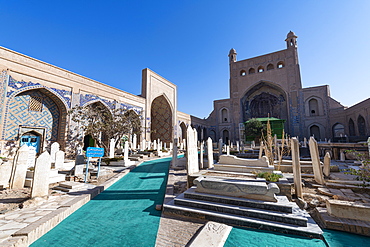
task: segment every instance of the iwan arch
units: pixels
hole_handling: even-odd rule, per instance
[[[22,142],[36,142],[41,151],[57,140],[63,148],[68,139],[72,128],[67,112],[75,105],[85,106],[91,104],[98,104],[108,111],[117,107],[129,109],[137,113],[142,119],[142,133],[139,139],[153,140],[158,139],[169,142],[176,138],[186,138],[186,127],[191,125],[198,130],[198,139],[203,140],[210,137],[215,141],[221,138],[225,141],[243,140],[243,122],[254,117],[264,117],[268,115],[286,120],[285,131],[292,136],[307,137],[314,134],[317,139],[330,139],[334,141],[347,136],[350,141],[364,140],[370,133],[370,98],[349,108],[345,107],[331,97],[328,85],[306,88],[302,88],[298,56],[297,37],[293,32],[289,32],[286,39],[286,49],[256,57],[238,61],[236,50],[231,49],[229,53],[229,98],[214,101],[214,109],[207,119],[202,119],[177,111],[177,86],[149,69],[142,70],[142,91],[140,95],[134,95],[102,83],[5,48],[0,47],[0,138],[0,148],[2,152],[10,145],[18,145]]]

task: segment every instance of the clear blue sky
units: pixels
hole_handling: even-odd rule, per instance
[[[190,114],[203,118],[208,116],[213,108],[213,100],[229,97],[228,51],[234,47],[240,60],[284,49],[286,35],[291,29],[298,37],[298,48],[303,86],[308,87],[329,84],[331,91],[331,96],[347,107],[370,97],[370,0],[358,1],[318,1],[257,1],[239,0],[210,1],[195,0],[141,1],[79,0],[18,1],[0,0],[0,45],[137,95],[141,94],[141,70],[147,67],[174,83],[178,86],[178,110]]]

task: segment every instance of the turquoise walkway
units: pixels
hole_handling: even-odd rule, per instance
[[[171,158],[167,158],[158,160],[145,162],[133,170],[106,190],[97,196],[63,221],[53,229],[31,245],[32,247],[41,246],[80,246],[154,246],[160,220],[161,211],[155,210],[155,204],[162,204],[166,188],[168,171]]]

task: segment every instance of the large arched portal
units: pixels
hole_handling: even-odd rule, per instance
[[[243,121],[246,121],[252,118],[274,117],[287,120],[288,118],[288,114],[286,97],[286,93],[278,86],[272,83],[266,82],[260,82],[245,93],[241,100],[241,102],[243,113]]]
[[[172,142],[172,134],[173,130],[172,123],[172,111],[170,106],[168,102],[164,96],[159,96],[153,100],[151,107],[151,141],[159,139],[162,141],[167,143]]]
[[[53,93],[47,89],[43,88],[35,89],[24,91],[10,98],[7,107],[7,113],[4,126],[5,140],[13,141],[18,140],[23,144],[21,137],[25,140],[26,133],[37,133],[38,143],[36,148],[40,152],[44,149],[43,144],[45,141],[48,146],[53,142],[59,142],[63,149],[65,142],[66,117],[67,115],[66,107],[62,101]],[[30,139],[30,140],[34,140],[33,134]]]

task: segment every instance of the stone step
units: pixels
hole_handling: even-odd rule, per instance
[[[271,202],[255,200],[243,198],[239,198],[227,196],[195,192],[195,187],[193,187],[184,192],[184,198],[199,200],[211,202],[215,202],[227,204],[232,205],[252,208],[268,210],[272,211],[288,213],[293,213],[292,208],[296,205],[293,203],[288,201],[288,199],[284,196],[276,196],[279,202]]]
[[[275,169],[274,168],[273,166],[267,167],[258,167],[239,165],[223,164],[217,163],[219,164],[214,164],[214,169],[220,171],[243,172],[242,173],[262,172],[271,172]]]
[[[52,176],[54,177],[49,177],[49,184],[57,183],[62,181],[66,181],[65,180],[66,175],[64,174],[58,174],[56,175]],[[25,180],[24,187],[31,187],[33,178],[26,178]]]
[[[300,226],[279,222],[274,222],[269,220],[252,218],[250,217],[236,215],[197,208],[175,205],[173,200],[163,206],[163,213],[169,215],[180,217],[187,217],[206,220],[207,221],[214,221],[222,223],[229,225],[254,228],[262,230],[272,231],[279,232],[286,234],[291,234],[303,236],[313,238],[322,238],[323,231],[320,228],[306,212],[299,210],[299,216],[307,217],[307,226]],[[179,199],[183,198],[183,194],[178,197]],[[298,211],[299,209],[297,205]]]
[[[302,226],[307,226],[307,218],[302,217],[292,214],[277,212],[272,212],[267,210],[250,208],[213,202],[209,202],[191,199],[183,198],[185,199],[176,198],[174,201],[174,205],[185,206],[190,208],[194,208],[203,209],[214,211],[219,213],[223,213],[248,217],[253,218],[285,223],[293,225]]]

